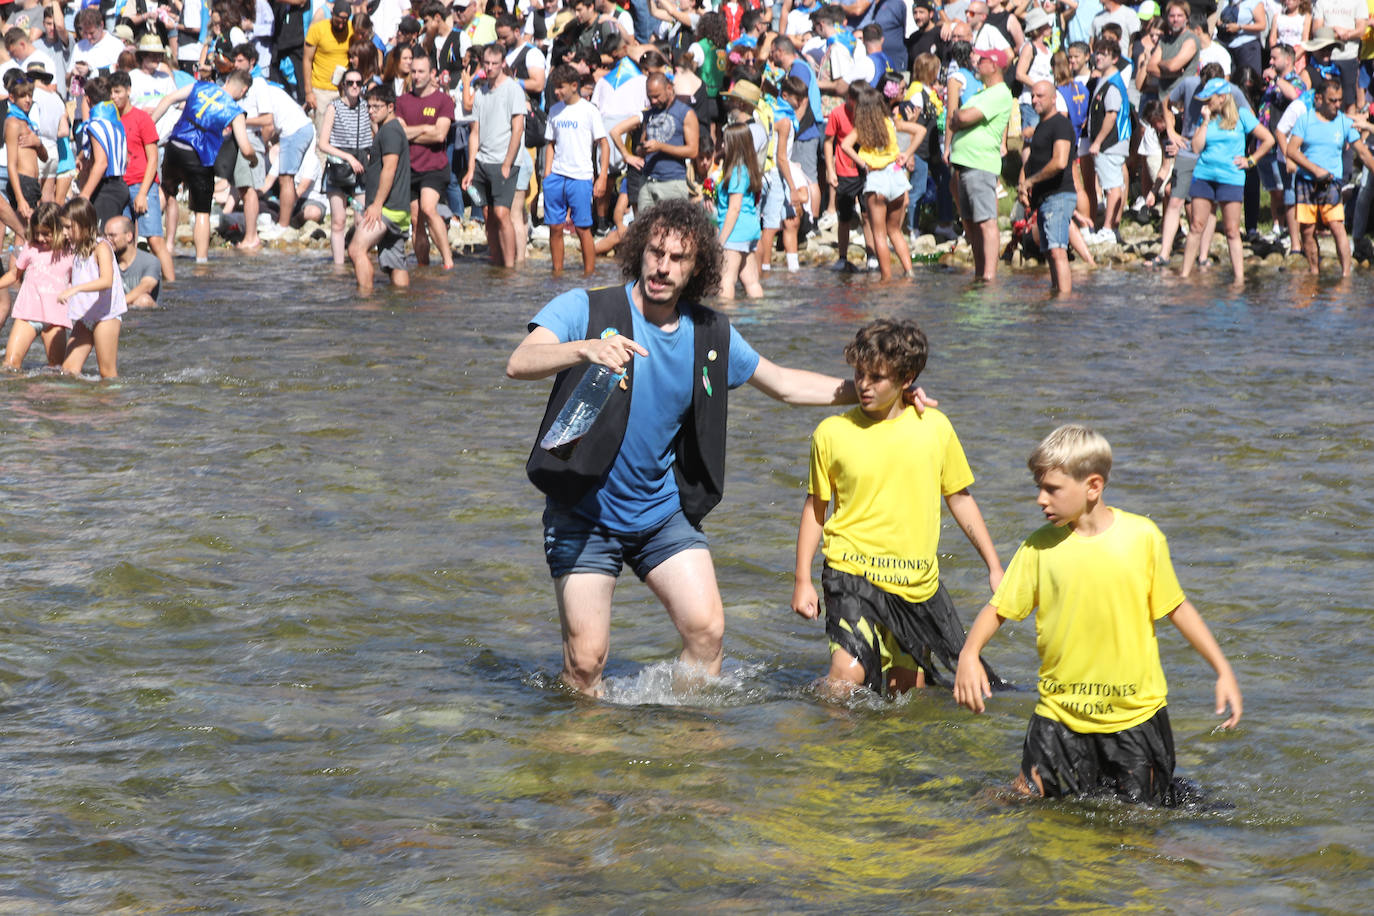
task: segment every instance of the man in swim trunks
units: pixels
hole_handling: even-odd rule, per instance
[[[699,304],[719,287],[722,252],[714,227],[703,208],[685,200],[668,200],[641,213],[618,248],[625,285],[595,290],[572,290],[554,298],[528,324],[529,333],[508,359],[507,376],[530,381],[558,374],[539,434],[541,438],[590,365],[627,373],[589,433],[565,460],[535,446],[526,468],[533,483],[545,493],[544,544],[563,628],[563,682],[586,695],[600,696],[610,637],[611,600],[622,565],[627,561],[664,606],[682,638],[681,662],[708,676],[719,674],[723,655],[724,611],[701,520],[720,499],[723,485],[728,389],[747,383],[786,404],[853,404],[857,398],[852,381],[779,366],[760,356],[721,315]]]

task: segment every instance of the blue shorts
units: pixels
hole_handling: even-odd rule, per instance
[[[797,216],[785,182],[778,171],[774,169],[765,174],[764,181],[761,212],[760,212],[762,227],[766,229],[779,229],[785,220]]]
[[[1189,195],[1191,199],[1202,199],[1219,203],[1234,203],[1243,201],[1244,191],[1243,184],[1235,185],[1212,181],[1194,176],[1192,182]]]
[[[133,198],[137,196],[137,186],[130,186],[130,204],[125,209],[125,215],[131,219],[136,219],[136,227],[138,236],[146,238],[157,237],[163,237],[165,233],[160,202],[160,186],[156,182],[150,187],[147,198],[147,208],[144,214],[138,215],[133,214],[132,204]]]
[[[708,549],[707,539],[700,529],[690,524],[680,508],[655,528],[631,534],[614,532],[548,500],[543,518],[545,555],[552,576],[555,580],[571,573],[597,573],[617,577],[626,561],[641,580],[659,565],[679,553],[691,549]]]
[[[592,204],[594,183],[592,179],[573,179],[551,172],[544,185],[544,222],[550,226],[561,226],[570,218],[576,228],[590,228],[593,224]]]
[[[1037,211],[1037,222],[1040,234],[1040,246],[1043,253],[1055,249],[1067,249],[1069,245],[1070,225],[1077,200],[1076,192],[1060,192],[1048,196],[1041,203]]]
[[[1032,130],[1040,123],[1040,117],[1031,104],[1022,102],[1019,107],[1023,130]]]
[[[313,125],[306,125],[287,137],[280,138],[279,143],[278,176],[295,176],[299,171],[305,155],[315,135]]]

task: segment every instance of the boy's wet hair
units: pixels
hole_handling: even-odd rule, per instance
[[[901,382],[915,379],[925,367],[929,353],[927,337],[914,322],[889,319],[876,319],[860,329],[844,350],[845,361],[852,367],[869,372],[877,372]]]
[[[1088,427],[1076,424],[1068,424],[1055,429],[1039,443],[1028,458],[1028,466],[1037,483],[1051,470],[1059,469],[1076,481],[1082,481],[1094,474],[1101,476],[1104,482],[1108,480],[1112,465],[1112,449],[1105,437]]]

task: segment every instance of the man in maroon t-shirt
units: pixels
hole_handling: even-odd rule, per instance
[[[159,188],[157,178],[159,136],[150,114],[132,104],[130,93],[131,82],[128,72],[116,70],[108,77],[111,99],[118,112],[127,137],[128,165],[124,178],[130,189],[130,205],[137,223],[137,233],[148,239],[150,252],[159,260],[165,282],[175,282],[174,262],[165,240]]]
[[[396,99],[395,114],[403,124],[410,145],[411,185],[411,219],[415,227],[414,242],[417,264],[429,264],[430,238],[440,251],[445,270],[453,267],[452,249],[448,242],[445,222],[438,214],[438,203],[448,184],[450,167],[446,151],[448,135],[455,113],[454,103],[434,79],[433,66],[427,55],[415,55],[411,65],[412,89]]]

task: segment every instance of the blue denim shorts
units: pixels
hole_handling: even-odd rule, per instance
[[[571,573],[601,573],[616,578],[627,561],[641,581],[659,565],[679,553],[691,549],[708,549],[707,539],[698,527],[693,526],[679,509],[657,526],[644,531],[633,533],[614,532],[562,506],[549,501],[543,514],[545,556],[552,576],[555,580]]]
[[[1048,196],[1041,203],[1037,211],[1037,218],[1040,235],[1040,246],[1043,253],[1055,249],[1067,249],[1069,245],[1070,224],[1077,200],[1076,192],[1060,192]]]
[[[149,190],[147,198],[147,208],[144,214],[133,214],[132,201],[125,209],[125,216],[131,219],[136,219],[137,235],[144,238],[157,237],[163,237],[165,233],[162,217],[162,211],[160,201],[160,184],[154,183]],[[134,185],[130,187],[131,198],[137,194],[138,186]]]
[[[280,139],[279,144],[278,174],[282,176],[294,176],[299,172],[305,156],[311,143],[315,138],[314,125],[305,125],[290,135]]]
[[[763,185],[761,216],[762,227],[766,229],[780,229],[785,220],[796,216],[796,210],[790,198],[786,184],[777,169],[765,173]]]

